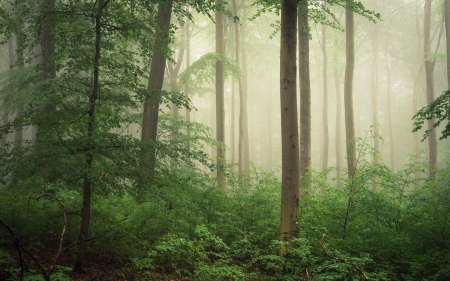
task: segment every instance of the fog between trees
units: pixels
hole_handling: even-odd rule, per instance
[[[446,206],[450,142],[447,138],[449,111],[443,92],[449,91],[450,0],[393,0],[265,1],[261,0],[203,1],[67,1],[43,0],[40,4],[27,0],[1,2],[1,27],[3,34],[0,50],[1,108],[0,192],[6,199],[29,195],[37,201],[43,196],[58,202],[64,211],[64,229],[58,242],[54,230],[52,241],[59,246],[52,265],[44,268],[24,245],[17,247],[19,254],[26,251],[47,281],[54,274],[65,243],[77,250],[72,261],[75,272],[84,272],[93,231],[101,238],[111,230],[93,227],[92,219],[114,204],[121,207],[108,213],[118,221],[124,218],[142,226],[151,221],[148,231],[123,227],[124,236],[140,243],[125,251],[134,268],[163,269],[181,276],[162,245],[182,237],[191,248],[202,253],[211,246],[202,242],[215,240],[214,248],[199,260],[194,257],[184,273],[191,278],[208,279],[219,262],[238,271],[221,278],[256,278],[252,274],[283,280],[285,261],[294,253],[309,260],[303,280],[309,280],[308,267],[320,268],[324,259],[311,244],[321,231],[320,252],[338,262],[348,262],[330,254],[323,243],[325,232],[334,238],[330,243],[355,257],[366,253],[363,241],[373,239],[366,263],[390,263],[394,269],[381,269],[374,265],[368,272],[382,277],[425,276],[415,272],[414,263],[425,264],[418,260],[411,261],[409,271],[403,274],[389,254],[377,252],[380,236],[403,235],[415,255],[429,255],[432,247],[439,247],[433,274],[445,277],[449,232],[447,228],[449,210],[436,209],[432,234],[422,232],[420,225],[406,230],[400,221],[412,221],[415,214],[429,214],[413,194],[422,192],[420,186],[429,188],[425,197],[439,206]],[[8,199],[7,211],[0,212],[1,223],[18,244],[20,231],[34,233],[28,227],[28,208],[24,220],[16,217],[16,200]],[[238,267],[239,254],[230,254],[228,246],[239,240],[233,231],[246,238],[263,233],[252,246],[270,251],[242,255],[253,261],[248,266]],[[256,259],[272,255],[277,248],[278,269],[260,268]],[[363,271],[350,262],[350,267],[338,271],[344,276],[367,277]],[[395,223],[379,215],[377,207],[385,205],[396,215]],[[425,237],[434,243],[425,250],[417,245],[416,237]],[[27,276],[21,261],[19,270],[5,270],[8,275]],[[67,221],[63,200],[75,216]],[[365,213],[356,210],[362,206],[375,206]],[[148,217],[146,206],[155,213],[155,218]],[[66,225],[72,226],[64,242]],[[424,135],[438,121],[441,125]],[[241,226],[233,230],[233,219]],[[41,222],[47,211],[40,210]],[[184,260],[182,249],[176,256]],[[378,236],[377,227],[386,231]],[[361,242],[357,251],[351,248]]]

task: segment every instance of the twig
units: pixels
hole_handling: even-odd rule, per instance
[[[335,257],[328,253],[328,252],[325,247],[324,248],[323,242],[325,235],[324,233],[320,241],[318,242],[324,251],[326,255],[335,260],[341,262],[345,262],[350,264],[351,265],[359,272],[364,276],[365,280],[369,280],[365,273],[357,266],[351,261],[349,260],[348,259]]]
[[[87,242],[100,238],[104,237],[107,233],[112,231],[113,230],[109,230],[107,231],[101,235],[90,238],[83,240],[77,242],[67,247],[62,251],[65,252],[71,248],[78,245],[83,242]]]
[[[22,281],[24,276],[24,271],[23,260],[22,253],[18,244],[17,241],[14,241],[14,245],[15,245],[18,251],[19,257],[19,259],[21,270],[19,277],[19,280]]]
[[[64,241],[64,237],[66,232],[67,222],[67,211],[61,200],[60,200],[54,196],[51,195],[46,193],[37,198],[36,197],[36,201],[43,197],[48,197],[52,199],[56,200],[61,207],[63,211],[64,224],[63,227],[61,234],[59,246],[57,254],[55,257],[54,262],[49,271],[48,274],[51,275],[61,255]]]
[[[45,281],[46,280],[50,280],[49,276],[45,270],[42,266],[37,260],[35,256],[30,252],[20,240],[18,236],[12,228],[1,218],[0,217],[0,222],[11,234],[14,238],[15,239],[14,242],[15,243],[27,253],[36,264],[44,276]],[[19,249],[19,254],[21,257],[20,251]],[[23,266],[22,264],[22,268],[23,270]]]

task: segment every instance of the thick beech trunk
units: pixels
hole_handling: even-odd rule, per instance
[[[350,178],[354,176],[356,165],[356,152],[354,143],[355,139],[354,113],[353,104],[353,86],[354,64],[354,18],[353,11],[347,7],[346,10],[346,62],[345,71],[344,94],[345,117],[346,133],[347,166],[349,175]],[[354,0],[349,0],[347,5],[353,5]]]
[[[434,100],[434,79],[433,75],[434,67],[434,63],[430,57],[431,49],[430,31],[431,29],[431,0],[425,0],[424,9],[424,53],[426,80],[426,92],[427,102],[429,106]],[[435,170],[437,167],[437,149],[436,130],[432,127],[436,120],[433,118],[430,120],[428,120],[428,130],[432,130],[431,131],[428,136],[429,154],[429,178],[435,178],[436,174]]]
[[[154,47],[153,54],[147,88],[150,91],[161,91],[163,83],[165,66],[166,62],[165,51],[168,47],[170,22],[172,10],[172,1],[167,1],[169,2],[159,4],[158,10],[157,23],[158,27],[156,32],[156,36],[159,40]],[[157,98],[150,98],[145,101],[144,108],[141,140],[145,143],[152,145],[157,139],[157,131],[159,108],[159,103]],[[143,158],[144,170],[152,179],[154,176],[156,157],[156,150],[153,148],[143,153]]]
[[[289,242],[298,236],[298,229],[297,225],[299,212],[299,148],[296,86],[296,32],[297,6],[297,0],[281,0],[281,35],[280,58],[280,94],[282,141],[282,181],[281,204],[280,237],[281,241],[285,242]],[[286,253],[282,248],[280,254]]]
[[[308,0],[301,0],[299,3],[298,22],[299,54],[299,73],[300,95],[300,162],[299,166],[300,180],[300,185],[307,184],[303,187],[307,188],[310,186],[310,182],[306,175],[311,167],[311,100],[310,83],[309,60],[309,42],[308,9]]]

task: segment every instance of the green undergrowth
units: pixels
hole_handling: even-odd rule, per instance
[[[226,196],[222,195],[212,179],[205,173],[177,166],[158,178],[149,191],[138,196],[134,193],[102,194],[101,190],[94,190],[92,206],[90,236],[99,238],[89,241],[88,252],[98,258],[120,264],[118,271],[131,272],[136,280],[150,280],[154,274],[162,273],[194,280],[365,280],[364,273],[369,280],[450,280],[450,166],[438,171],[438,178],[434,180],[415,178],[416,172],[424,167],[419,162],[408,164],[401,171],[394,173],[381,164],[376,165],[360,160],[355,178],[333,179],[334,169],[323,172],[311,172],[311,187],[301,201],[300,220],[298,224],[300,235],[296,242],[297,248],[291,249],[283,256],[278,255],[281,245],[279,241],[279,209],[281,184],[275,174],[255,168],[240,177],[230,171],[228,175],[229,190]],[[42,193],[38,178],[23,180],[20,186],[0,188],[1,206],[0,215],[20,236],[24,245],[34,253],[46,248],[57,248],[63,225],[62,208],[53,200],[42,198],[36,200]],[[64,242],[67,247],[77,242],[80,210],[82,203],[80,192],[56,183],[47,183],[47,190],[63,202],[68,217]],[[9,233],[1,227],[0,235],[0,267],[13,281],[20,269]],[[37,271],[28,270],[24,280],[41,280]],[[63,280],[65,267],[55,273],[52,280]],[[64,255],[75,255],[75,248],[70,248]]]

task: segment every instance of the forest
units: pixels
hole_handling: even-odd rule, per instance
[[[450,281],[450,52],[450,0],[21,0],[0,0],[0,281],[204,280],[271,281],[411,280]]]

